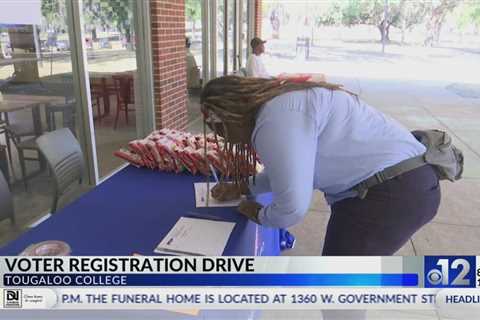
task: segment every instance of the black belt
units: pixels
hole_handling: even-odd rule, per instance
[[[377,185],[394,178],[399,176],[407,172],[415,169],[427,164],[424,158],[424,154],[413,158],[407,159],[397,164],[387,168],[377,173],[363,181],[350,189],[356,191],[360,199],[364,199],[366,196],[369,189]]]

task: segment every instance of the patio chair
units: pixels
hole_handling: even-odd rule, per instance
[[[113,79],[115,83],[117,100],[116,114],[114,124],[114,129],[118,128],[117,127],[119,115],[121,111],[124,111],[125,113],[126,124],[128,125],[129,121],[128,114],[129,111],[136,111],[133,109],[129,109],[128,105],[135,103],[134,98],[133,80],[133,76],[129,74],[122,75],[114,75]]]
[[[46,133],[36,139],[36,142],[42,154],[45,158],[51,171],[54,182],[54,194],[51,212],[56,213],[59,198],[63,195],[67,188],[75,182],[81,184],[84,168],[84,160],[82,151],[78,142],[72,133],[67,127]]]
[[[10,191],[8,184],[3,175],[0,171],[0,221],[6,219],[10,219],[12,224],[15,225],[15,219],[13,203],[13,198]]]
[[[0,121],[0,122],[4,122],[6,128],[8,125],[8,131],[14,133],[16,138],[20,138],[38,135],[37,131],[42,129],[40,128],[36,128],[36,125],[41,127],[41,120],[34,118],[34,114],[31,110],[39,108],[40,104],[34,103],[32,107],[26,108],[22,110],[9,113],[8,121],[6,120]],[[38,112],[36,115],[39,116]],[[37,124],[34,123],[37,122]]]
[[[5,120],[1,120],[0,118],[0,135],[4,135],[7,153],[8,155],[8,160],[11,167],[13,168],[13,162],[11,152],[11,143],[10,138],[7,131],[7,124]]]
[[[103,103],[103,112],[102,117],[110,115],[110,96],[117,96],[117,91],[115,83],[111,76],[94,76],[90,75],[90,81],[92,100],[92,106],[97,102],[97,112],[98,114],[99,104],[101,100]]]
[[[61,115],[62,119],[62,126],[70,129],[75,134],[75,116],[76,102],[71,102],[63,104],[52,104],[46,105],[45,109],[47,126],[47,131],[52,131],[56,130],[56,116],[57,114]]]
[[[32,103],[22,109],[10,112],[8,112],[8,118],[3,119],[8,125],[10,131],[14,132],[17,137],[27,137],[41,134],[44,128],[41,117],[40,112],[41,107],[44,103]]]
[[[101,84],[91,82],[90,86],[90,90],[92,107],[96,107],[96,112],[97,114],[95,118],[94,116],[94,120],[96,120],[100,123],[105,112],[103,114],[101,111],[101,100],[105,100],[104,88],[105,87]],[[104,108],[105,111],[106,105],[105,101],[103,102]]]
[[[39,134],[32,132],[31,133],[28,129],[24,131],[24,127],[21,127],[14,124],[10,124],[6,126],[6,132],[8,139],[12,141],[16,148],[20,165],[23,184],[26,191],[28,190],[27,180],[28,180],[26,169],[26,161],[38,161],[40,168],[39,172],[43,171],[45,167],[45,161],[41,155],[35,140]],[[26,156],[26,151],[34,151],[37,153],[37,157]]]

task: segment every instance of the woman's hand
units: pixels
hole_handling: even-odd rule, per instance
[[[241,195],[240,189],[238,185],[232,183],[218,182],[211,190],[211,194],[214,199],[218,201],[229,201],[239,199]]]
[[[258,215],[263,206],[258,203],[254,201],[248,200],[243,200],[240,204],[237,210],[243,215],[247,217],[249,219],[258,224],[260,224],[258,217]]]
[[[243,181],[239,183],[239,189],[241,194],[243,195],[250,196],[251,194],[248,183],[244,181]]]

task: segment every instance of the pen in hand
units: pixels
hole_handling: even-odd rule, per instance
[[[209,166],[214,178],[217,184],[219,181],[219,180],[215,170],[211,164]]]

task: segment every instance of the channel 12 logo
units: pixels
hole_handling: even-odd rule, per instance
[[[476,286],[475,279],[476,257],[472,256],[425,256],[424,265],[424,286],[427,288],[471,288]]]

